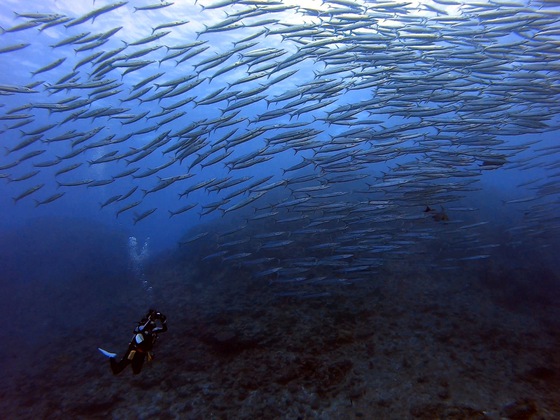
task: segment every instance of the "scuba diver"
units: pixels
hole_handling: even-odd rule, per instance
[[[158,333],[167,331],[166,316],[151,308],[143,319],[138,324],[134,330],[134,334],[127,350],[121,361],[117,362],[115,358],[117,354],[98,348],[101,353],[110,358],[110,363],[111,369],[114,375],[118,374],[130,364],[132,364],[132,369],[134,374],[139,374],[146,358],[150,362],[153,358],[152,348],[157,338]],[[156,320],[160,322],[161,326],[157,326]]]
[[[433,219],[437,222],[444,221],[442,222],[447,222],[450,220],[449,217],[445,211],[445,210],[442,205],[441,207],[441,211],[437,213],[437,210],[433,209],[428,206],[426,206],[426,208],[423,213],[431,213]]]

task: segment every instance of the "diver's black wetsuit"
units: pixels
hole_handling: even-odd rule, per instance
[[[154,344],[157,338],[158,333],[167,331],[166,316],[154,310],[150,310],[146,316],[140,321],[138,326],[134,329],[134,334],[130,343],[128,349],[123,358],[120,362],[116,362],[114,357],[110,358],[110,364],[113,374],[117,375],[130,364],[132,364],[132,369],[134,374],[138,374],[141,370],[146,357],[151,360],[153,356],[151,352]],[[161,327],[157,327],[156,320],[161,321]]]

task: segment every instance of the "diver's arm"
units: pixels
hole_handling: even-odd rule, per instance
[[[158,315],[156,319],[160,320],[161,324],[161,327],[157,327],[153,329],[153,332],[156,333],[165,332],[167,331],[167,327],[166,316],[160,313],[158,313]]]

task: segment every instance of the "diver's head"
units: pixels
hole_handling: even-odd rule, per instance
[[[146,314],[146,318],[153,321],[164,318],[161,313],[157,311],[154,309],[150,309],[147,315]]]

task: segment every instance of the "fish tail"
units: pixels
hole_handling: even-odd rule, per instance
[[[36,208],[41,204],[38,200],[34,199],[35,204],[35,208]]]

